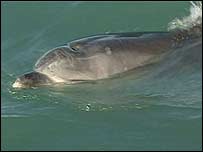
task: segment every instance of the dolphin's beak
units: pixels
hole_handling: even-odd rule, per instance
[[[22,82],[21,84],[18,78],[13,84],[12,87],[15,88],[22,88],[23,87]]]

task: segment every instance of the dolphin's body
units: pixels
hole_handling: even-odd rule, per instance
[[[12,87],[28,87],[51,84],[56,83],[75,83],[87,80],[95,80],[108,78],[120,73],[153,63],[157,61],[164,54],[173,48],[179,46],[176,44],[180,44],[177,36],[177,32],[173,33],[165,32],[140,32],[136,33],[119,33],[93,36],[76,40],[70,42],[66,45],[51,50],[40,58],[35,65],[34,72],[29,73],[25,74],[16,80]],[[183,39],[185,38],[183,34]]]

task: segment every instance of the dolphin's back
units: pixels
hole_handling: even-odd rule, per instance
[[[88,70],[92,72],[96,79],[101,78],[106,78],[110,76],[115,74],[120,73],[154,62],[156,58],[168,51],[172,46],[171,37],[170,33],[166,32],[143,32],[141,33],[121,33],[117,34],[113,33],[105,35],[94,36],[81,39],[73,41],[68,44],[71,49],[80,54],[76,57],[78,66],[84,66],[84,64],[88,64]]]
[[[147,50],[150,52],[154,53],[158,53],[164,49],[161,48],[170,47],[171,47],[171,37],[170,33],[166,32],[138,32],[136,33],[110,33],[106,35],[100,35],[88,37],[77,40],[72,41],[68,43],[69,47],[75,51],[78,52],[82,52],[90,55],[90,56],[99,51],[101,51],[100,53],[104,52],[105,50],[109,48],[115,51],[122,50],[134,50],[138,51]],[[151,47],[150,48],[150,49],[147,48]]]

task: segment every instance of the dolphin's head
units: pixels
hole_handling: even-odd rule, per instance
[[[31,73],[27,73],[17,78],[15,82],[13,83],[12,87],[17,88],[27,88],[34,87],[42,85],[45,85],[51,83],[52,81],[49,77],[41,73],[37,72],[29,72]]]

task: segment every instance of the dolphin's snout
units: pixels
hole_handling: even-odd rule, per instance
[[[23,86],[19,79],[18,79],[13,83],[12,87],[15,88],[22,88]]]

